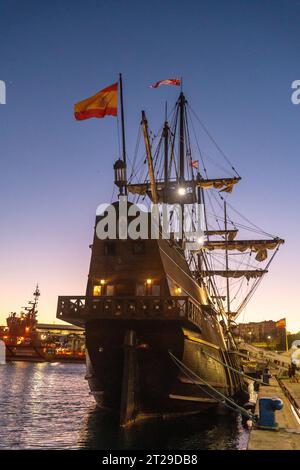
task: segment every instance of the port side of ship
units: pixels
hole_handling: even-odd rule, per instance
[[[128,181],[125,144],[124,123],[121,87],[121,107],[123,146],[122,158],[114,164],[115,182],[119,190],[119,197],[112,205],[116,214],[116,232],[113,237],[103,235],[108,210],[99,211],[96,218],[86,296],[61,296],[58,300],[57,317],[86,329],[86,375],[91,392],[100,408],[120,413],[120,424],[126,425],[142,418],[173,416],[196,413],[218,406],[221,397],[230,397],[235,400],[247,400],[246,385],[241,374],[237,351],[231,327],[235,315],[230,308],[230,277],[260,278],[267,270],[230,271],[227,251],[236,249],[243,253],[248,247],[259,257],[265,259],[265,252],[280,244],[282,240],[234,241],[237,231],[227,227],[226,204],[224,204],[224,226],[213,230],[205,224],[204,241],[197,249],[187,250],[187,239],[171,232],[169,237],[164,236],[158,221],[158,237],[149,237],[151,229],[150,212],[142,220],[148,220],[147,237],[140,226],[140,235],[131,237],[129,231],[125,238],[121,233],[120,219],[124,223],[124,206],[128,225],[135,220],[134,207],[126,196],[145,198],[156,207],[162,204],[196,204],[205,208],[204,191],[210,188],[230,193],[240,177],[206,179],[192,160],[190,146],[187,140],[189,135],[185,95],[181,92],[175,107],[173,127],[165,120],[159,145],[162,150],[163,178],[157,179],[158,155],[150,141],[146,114],[142,112],[141,128],[144,138],[148,170],[146,179],[142,182]],[[221,249],[225,252],[225,270],[212,271],[206,256],[207,251]],[[226,277],[227,296],[221,297],[216,289],[215,275]],[[175,144],[178,149],[177,158],[174,152]]]

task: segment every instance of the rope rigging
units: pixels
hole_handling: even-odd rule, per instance
[[[240,406],[231,399],[222,393],[189,368],[182,362],[169,350],[169,354],[175,365],[199,388],[206,394],[218,402],[224,404],[228,408],[232,410],[240,413],[249,419],[256,421],[257,417],[252,413],[244,408]],[[210,392],[194,380],[199,380],[212,392]]]
[[[165,117],[165,121],[170,122],[167,139],[169,155],[167,163],[167,173],[164,164],[164,123],[155,134],[150,131],[154,170],[155,179],[163,184],[165,178],[164,174],[168,174],[168,181],[172,182],[172,188],[174,192],[174,182],[179,181],[179,157],[176,144],[179,131],[183,134],[184,144],[184,164],[186,177],[192,182],[191,193],[196,200],[200,191],[204,212],[204,230],[221,232],[211,235],[205,234],[207,241],[215,242],[214,235],[219,236],[225,246],[228,241],[228,232],[223,233],[225,220],[223,202],[225,201],[228,206],[242,221],[234,220],[227,213],[225,228],[230,231],[236,231],[240,230],[268,237],[276,241],[275,236],[268,233],[252,222],[237,210],[228,201],[228,194],[232,189],[226,187],[216,192],[217,186],[208,190],[201,187],[197,189],[197,178],[205,178],[210,181],[208,168],[206,163],[206,159],[224,171],[231,173],[224,166],[214,160],[208,151],[201,149],[198,137],[194,123],[194,119],[198,122],[202,130],[216,149],[218,153],[238,178],[241,177],[229,159],[192,108],[185,99],[183,115],[183,126],[179,130],[180,110],[180,98],[170,112]],[[229,275],[234,279],[230,281],[231,299],[232,306],[236,315],[239,315],[249,302],[278,250],[278,246],[265,267],[261,264],[262,260],[255,260],[250,254],[256,250],[250,246],[250,252],[229,252],[226,248],[226,255],[231,263],[226,265],[226,258],[222,251],[216,249],[212,252],[202,248],[197,255],[184,249],[176,240],[172,240],[172,244],[181,256],[186,260],[191,271],[191,279],[195,280],[195,274],[199,283],[207,289],[209,294],[214,298],[213,302],[222,316],[225,311],[223,299]],[[141,160],[138,164],[138,157],[142,133],[139,128],[132,165],[131,172],[128,182],[134,185],[133,179],[148,185],[148,174],[146,162],[146,154],[143,150]],[[136,203],[142,199],[150,207],[151,201],[148,194],[138,192],[132,196]],[[191,225],[196,233],[196,211],[192,207],[191,214]],[[257,276],[242,277],[238,272],[257,271]],[[223,277],[213,273],[216,271],[226,271],[228,268],[228,276]],[[195,147],[200,160],[195,159],[194,152]],[[171,212],[170,227],[174,228]],[[195,163],[201,161],[201,169]],[[189,125],[191,123],[192,135],[190,134]],[[206,271],[211,273],[204,277]]]

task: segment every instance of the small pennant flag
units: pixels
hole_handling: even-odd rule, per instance
[[[102,118],[106,116],[106,115],[117,116],[118,98],[118,83],[114,83],[116,84],[111,85],[100,91],[91,97],[79,102],[74,105],[74,115],[76,120],[83,120],[88,119],[93,117],[98,118]]]
[[[179,79],[165,79],[167,80],[162,80],[157,82],[152,85],[150,85],[150,88],[157,88],[162,85],[171,85],[180,86],[180,82],[181,83]]]
[[[198,160],[192,160],[191,158],[190,163],[191,168],[197,169],[199,168],[199,164]]]
[[[276,328],[286,328],[286,319],[284,318],[279,320],[276,323]]]

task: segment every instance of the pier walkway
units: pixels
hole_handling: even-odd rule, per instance
[[[259,413],[258,405],[260,397],[279,397],[283,402],[283,409],[276,412],[276,420],[279,425],[279,431],[262,430],[254,426],[251,430],[248,445],[248,450],[300,450],[300,419],[295,410],[296,406],[300,411],[300,383],[291,383],[290,380],[278,380],[273,375],[270,381],[270,386],[261,386],[258,395],[255,413]],[[295,408],[293,409],[292,402]]]

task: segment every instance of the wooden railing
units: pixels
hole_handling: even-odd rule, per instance
[[[200,326],[200,319],[201,313],[200,306],[186,297],[164,297],[166,298],[152,296],[118,297],[110,297],[106,296],[100,297],[70,296],[60,296],[58,299],[57,314],[57,318],[68,321],[74,320],[97,319],[111,319],[115,318],[132,319],[187,319]]]

